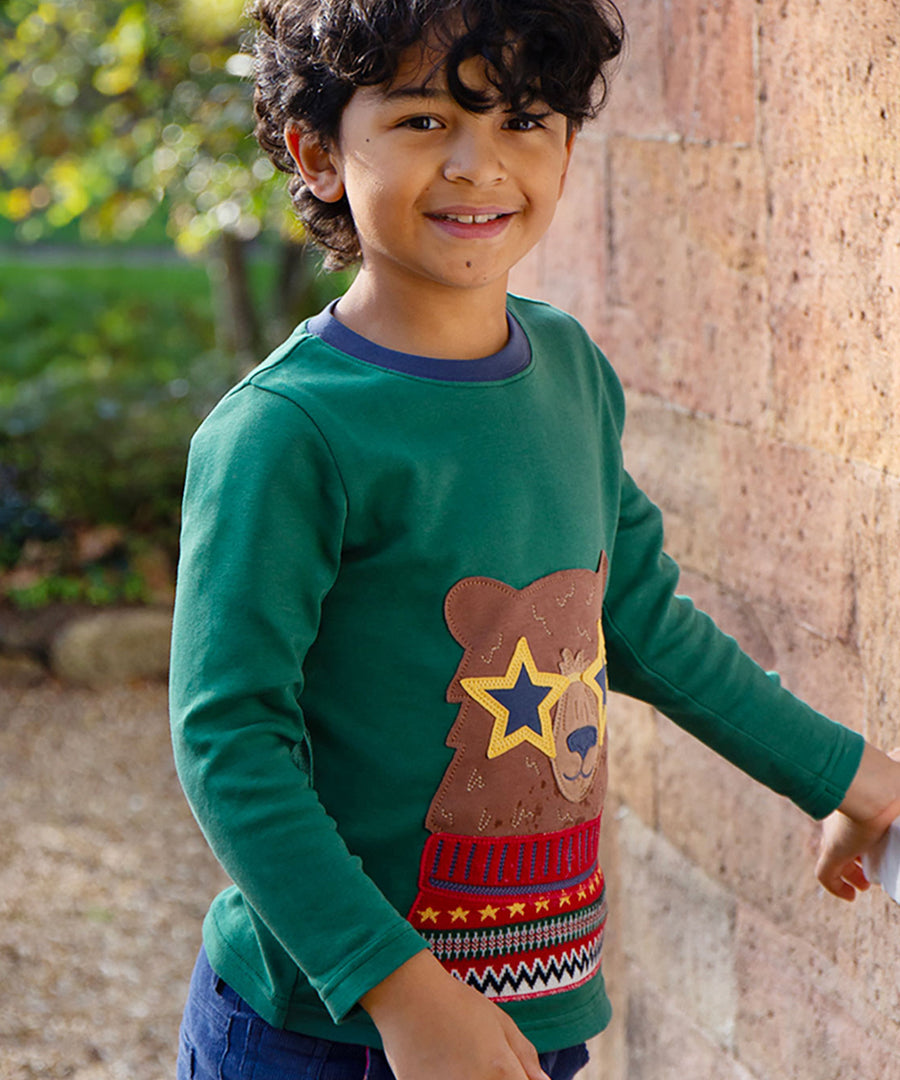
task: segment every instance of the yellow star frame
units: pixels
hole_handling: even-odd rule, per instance
[[[530,743],[550,758],[555,758],[556,754],[550,711],[569,685],[568,677],[555,673],[538,671],[526,638],[522,637],[518,642],[504,677],[473,677],[461,679],[461,684],[467,693],[495,718],[487,752],[487,758],[495,758],[525,742]],[[547,687],[548,692],[537,708],[541,724],[540,735],[527,725],[520,726],[511,734],[506,734],[510,711],[491,695],[490,690],[509,689],[515,688],[523,665],[533,686]]]
[[[606,721],[606,702],[601,688],[595,677],[600,673],[606,664],[605,642],[602,629],[602,621],[598,621],[597,628],[598,641],[597,656],[590,666],[581,674],[580,681],[589,687],[596,697],[598,702],[598,746],[602,746],[604,740]]]

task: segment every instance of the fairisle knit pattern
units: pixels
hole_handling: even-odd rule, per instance
[[[530,998],[571,988],[590,977],[600,966],[606,913],[605,884],[596,860],[600,818],[559,832],[531,837],[478,838],[441,834],[430,837],[423,856],[419,894],[408,918],[424,936],[432,952],[454,976],[492,998],[511,1000]]]

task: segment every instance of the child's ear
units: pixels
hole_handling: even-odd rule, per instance
[[[309,190],[321,201],[329,203],[337,202],[344,196],[344,185],[334,157],[318,136],[312,133],[306,132],[296,123],[290,122],[285,126],[284,137],[287,148]]]

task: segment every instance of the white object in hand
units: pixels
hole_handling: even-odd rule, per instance
[[[866,877],[872,884],[880,884],[887,894],[895,901],[900,903],[900,818],[891,825],[875,849],[863,856],[862,863]]]

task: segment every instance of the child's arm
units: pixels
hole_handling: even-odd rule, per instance
[[[623,474],[620,514],[604,606],[604,621],[611,688],[648,702],[750,776],[788,798],[813,818],[823,818],[841,805],[860,766],[865,742],[859,734],[829,720],[783,688],[775,675],[766,672],[708,617],[678,592],[678,566],[663,553],[663,534],[661,514],[627,474]]]
[[[828,720],[784,690],[689,601],[676,595],[677,567],[663,554],[660,514],[626,475],[618,534],[605,606],[607,640],[612,687],[650,702],[757,780],[785,795],[815,818],[833,812],[826,823],[816,876],[832,894],[848,900],[868,886],[859,859],[874,847],[900,812],[900,763],[865,743],[859,735]]]
[[[413,957],[361,998],[360,1002],[369,1013],[379,1030],[390,1065],[398,1080],[529,1080],[550,1080],[541,1068],[536,1050],[504,1012],[481,994],[450,976],[430,952],[422,952]]]
[[[900,762],[889,756],[867,744],[857,772],[838,810],[826,820],[816,874],[822,885],[835,896],[850,901],[855,899],[857,891],[869,888],[860,863],[861,857],[875,847],[885,832],[900,814]]]
[[[188,471],[171,666],[171,711],[175,759],[184,790],[212,849],[243,894],[207,925],[228,945],[219,920],[247,906],[264,942],[274,937],[304,972],[337,1023],[349,1012],[363,994],[427,944],[365,872],[318,795],[308,721],[298,701],[307,649],[318,633],[322,598],[329,592],[339,564],[344,508],[343,490],[328,448],[303,411],[282,396],[249,385],[225,398],[193,440]]]

